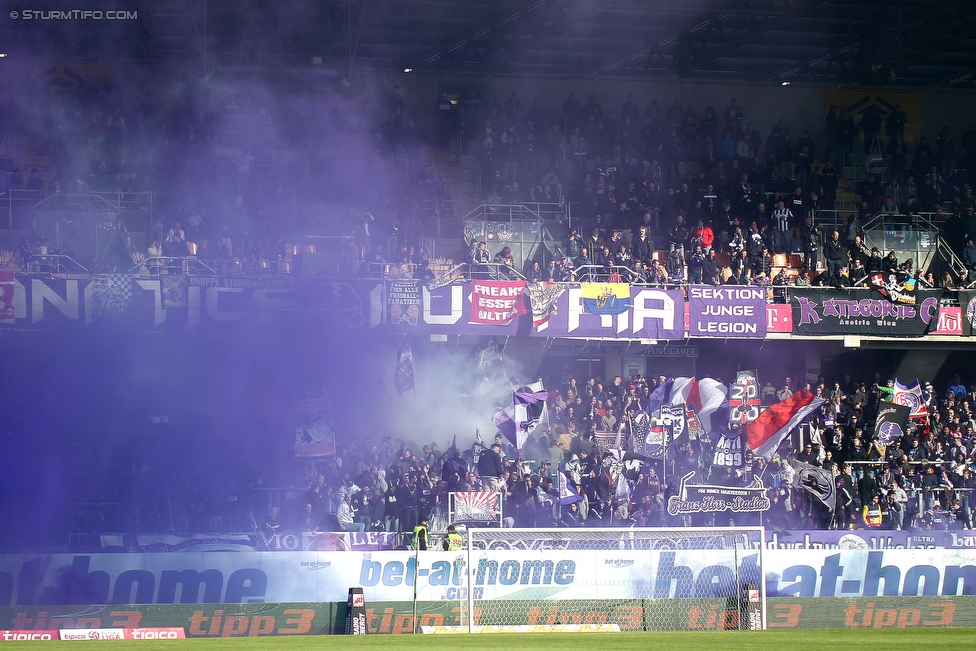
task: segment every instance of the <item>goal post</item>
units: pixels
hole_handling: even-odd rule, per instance
[[[733,630],[766,628],[766,602],[763,568],[764,531],[762,527],[730,527],[726,528],[624,529],[468,529],[466,547],[456,560],[465,566],[461,574],[465,589],[458,592],[459,627],[475,633],[496,630]]]

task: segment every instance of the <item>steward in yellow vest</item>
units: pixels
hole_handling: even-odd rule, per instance
[[[428,529],[429,525],[428,518],[425,517],[420,519],[420,523],[413,529],[413,549],[423,551],[428,549],[429,535]]]
[[[442,541],[442,546],[445,551],[460,551],[463,547],[463,537],[457,533],[454,525],[449,525],[447,529],[447,537]]]

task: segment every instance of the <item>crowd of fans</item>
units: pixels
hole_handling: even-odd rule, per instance
[[[696,472],[694,483],[746,487],[758,476],[763,477],[772,506],[762,517],[765,525],[783,529],[914,528],[973,527],[969,490],[975,487],[976,443],[970,390],[956,376],[940,396],[928,382],[924,384],[925,403],[930,415],[912,424],[908,433],[885,447],[873,436],[873,423],[879,404],[891,400],[891,381],[884,382],[877,373],[871,383],[858,383],[845,376],[840,381],[797,384],[787,378],[778,388],[768,382],[762,389],[764,405],[787,399],[795,389],[809,391],[829,402],[804,432],[802,446],[794,447],[797,436],[787,440],[770,462],[747,453],[742,467],[734,469],[712,465],[714,439],[682,442],[667,459],[645,461],[638,477],[624,494],[609,482],[605,463],[606,437],[598,444],[599,432],[629,431],[628,423],[646,404],[647,397],[664,378],[635,377],[626,385],[618,376],[605,386],[598,376],[581,384],[573,377],[564,377],[559,389],[550,393],[551,429],[528,441],[520,454],[500,433],[488,447],[477,444],[464,452],[453,446],[443,454],[435,443],[418,448],[410,442],[385,438],[376,446],[340,452],[341,467],[333,460],[309,467],[308,505],[323,517],[318,526],[410,532],[421,517],[437,516],[437,508],[445,508],[448,491],[499,490],[503,497],[503,527],[710,526],[759,523],[757,514],[676,516],[667,514],[667,498],[677,494],[679,480],[689,472]],[[793,459],[828,470],[836,483],[836,503],[827,508],[793,483]],[[562,473],[583,499],[575,505],[561,506],[556,473]],[[334,491],[335,497],[322,502],[319,494]]]
[[[735,98],[720,112],[708,105],[701,117],[695,107],[675,100],[665,112],[654,99],[642,109],[632,94],[617,113],[602,106],[592,94],[584,105],[571,92],[559,108],[535,100],[527,111],[514,91],[502,106],[491,93],[483,102],[473,96],[460,104],[463,140],[480,155],[488,203],[571,203],[577,230],[568,236],[548,276],[564,280],[573,277],[572,268],[587,265],[627,267],[618,277],[632,282],[770,283],[779,275],[779,284],[856,285],[862,276],[853,264],[858,257],[867,268],[871,252],[858,250],[853,257],[842,250],[864,236],[863,226],[877,216],[886,216],[889,225],[909,226],[920,213],[945,210],[949,217],[943,232],[960,258],[976,229],[970,174],[976,165],[976,130],[971,126],[962,136],[964,163],[955,166],[957,150],[946,126],[937,137],[935,151],[923,136],[911,148],[904,140],[907,117],[898,105],[884,120],[874,106],[855,123],[845,109],[830,108],[819,141],[828,143],[821,154],[809,130],[795,138],[785,118],[778,121],[764,139]],[[859,198],[846,214],[831,213],[829,230],[819,223],[817,212],[835,210],[841,183]],[[852,156],[857,136],[864,144],[864,156]],[[775,265],[773,255],[796,253]],[[976,257],[963,261],[970,271]],[[663,249],[678,253],[665,259]]]
[[[515,91],[501,103],[492,94],[449,100],[445,93],[434,105],[435,134],[425,134],[397,87],[380,100],[335,91],[257,95],[189,84],[163,98],[119,86],[113,78],[100,86],[87,77],[70,95],[27,94],[3,106],[5,132],[38,137],[61,155],[63,175],[46,184],[33,169],[0,175],[0,194],[25,187],[40,196],[63,193],[156,191],[158,196],[149,241],[104,259],[85,261],[99,271],[124,269],[154,253],[218,261],[229,274],[279,270],[267,262],[289,257],[305,234],[335,234],[349,237],[346,253],[368,270],[371,263],[424,264],[425,218],[451,191],[430,165],[432,150],[453,147],[455,134],[463,151],[478,153],[485,202],[571,204],[576,234],[567,238],[549,277],[573,278],[572,267],[613,265],[631,270],[618,278],[635,282],[772,283],[857,285],[856,257],[868,268],[870,251],[850,256],[830,244],[834,227],[843,248],[864,237],[863,226],[880,214],[907,225],[921,212],[943,211],[945,238],[968,270],[976,264],[976,214],[969,182],[976,159],[976,131],[971,124],[957,148],[947,126],[936,136],[934,149],[924,136],[910,145],[904,139],[907,116],[897,106],[884,118],[873,106],[857,119],[835,106],[825,116],[823,133],[792,132],[787,120],[780,118],[765,137],[734,98],[724,108],[684,106],[676,99],[666,110],[654,100],[644,105],[632,94],[616,113],[591,94],[583,104],[572,91],[559,107],[535,99],[527,110]],[[828,229],[819,223],[818,210],[833,210],[842,183],[858,195],[857,204],[832,216]],[[42,234],[23,245],[28,256],[39,244]],[[193,245],[167,236],[175,230]],[[959,285],[958,268],[946,280]],[[272,152],[285,150],[298,154],[284,158]]]
[[[634,376],[629,383],[617,377],[606,383],[598,376],[583,380],[566,373],[548,394],[549,418],[518,452],[501,433],[488,442],[460,443],[461,435],[444,449],[435,442],[421,445],[407,437],[338,441],[336,455],[316,459],[286,461],[281,481],[288,485],[269,492],[255,481],[243,483],[232,501],[209,494],[204,479],[184,477],[169,490],[168,507],[161,502],[165,492],[157,486],[155,516],[148,509],[107,517],[103,509],[85,518],[79,509],[75,533],[127,532],[132,533],[249,533],[261,545],[270,545],[276,533],[288,531],[380,531],[410,534],[421,518],[429,518],[436,532],[446,528],[449,492],[493,491],[502,493],[501,527],[660,527],[746,525],[760,523],[758,513],[703,513],[690,516],[668,515],[667,498],[678,494],[680,478],[694,471],[692,483],[738,487],[753,486],[756,476],[762,480],[771,504],[760,522],[774,529],[941,529],[973,527],[971,491],[976,485],[975,387],[966,387],[957,374],[942,392],[923,382],[926,417],[914,420],[904,435],[885,446],[873,434],[878,407],[892,398],[892,383],[875,374],[870,382],[856,382],[848,374],[835,381],[794,382],[789,376],[777,385],[767,381],[761,388],[762,404],[769,406],[802,389],[825,399],[826,406],[786,440],[768,462],[746,450],[739,468],[713,464],[717,436],[678,441],[663,459],[646,457],[624,487],[611,480],[607,453],[616,432],[622,432],[622,446],[630,450],[631,421],[647,407],[648,396],[666,378]],[[835,504],[824,505],[795,483],[793,459],[827,470],[836,484]],[[560,505],[559,472],[582,498],[576,504]]]

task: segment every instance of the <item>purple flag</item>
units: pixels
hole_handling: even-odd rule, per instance
[[[569,483],[566,473],[562,471],[558,473],[559,491],[559,495],[560,505],[567,505],[582,501],[583,498],[578,493],[573,485]]]
[[[534,392],[520,392],[516,391],[513,395],[513,405],[506,408],[496,413],[492,420],[501,433],[515,446],[517,450],[521,450],[527,438],[545,418],[548,393],[544,391]]]

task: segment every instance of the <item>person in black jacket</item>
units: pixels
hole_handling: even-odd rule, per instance
[[[714,246],[709,251],[704,264],[703,273],[703,280],[706,284],[717,285],[722,284],[722,264],[717,258]]]
[[[652,259],[652,255],[654,251],[654,242],[646,227],[642,226],[639,229],[638,236],[632,242],[632,251],[634,258],[644,262],[648,262]]]
[[[841,268],[846,263],[846,251],[840,240],[840,235],[838,231],[834,230],[830,238],[824,245],[824,254],[827,265],[827,277],[836,276]]]
[[[688,227],[685,223],[683,214],[678,214],[674,226],[670,229],[669,234],[670,250],[673,251],[677,250],[681,252],[682,258],[684,254],[684,247],[689,235]]]
[[[494,443],[490,448],[482,451],[477,464],[478,471],[486,490],[494,491],[498,490],[498,484],[503,473],[504,469],[500,455],[501,447],[498,443]]]
[[[702,284],[706,259],[706,257],[701,245],[697,244],[694,251],[688,255],[687,262],[689,279],[689,283],[694,284]]]
[[[886,275],[894,274],[897,273],[899,266],[899,262],[894,251],[892,249],[882,261],[882,272]]]
[[[883,266],[883,261],[879,251],[876,247],[872,247],[870,256],[865,265],[868,275],[882,272]]]

